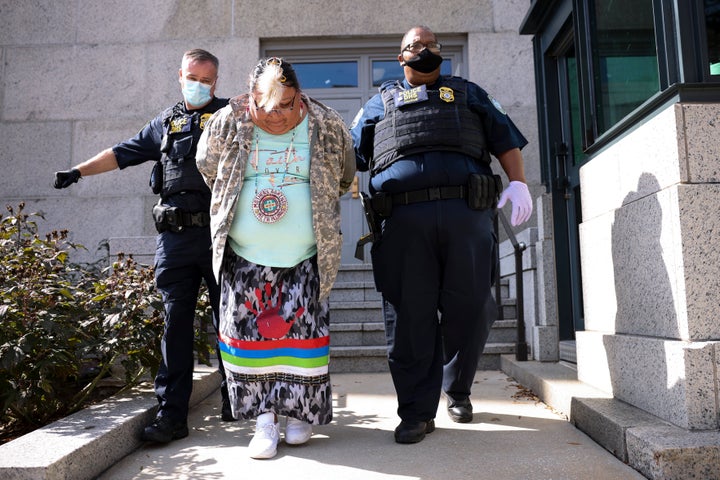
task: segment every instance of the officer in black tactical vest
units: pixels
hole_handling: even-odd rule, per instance
[[[217,332],[219,289],[212,271],[209,219],[210,191],[196,167],[195,160],[196,146],[206,122],[214,112],[227,105],[228,100],[214,97],[218,74],[219,60],[206,50],[193,49],[183,55],[179,78],[184,100],[155,117],[134,137],[118,144],[67,171],[56,172],[54,188],[66,188],[83,177],[156,160],[149,185],[160,198],[152,213],[158,233],[155,261],[155,280],[165,305],[165,328],[162,340],[162,362],[155,380],[155,391],[160,405],[156,417],[143,431],[142,440],[163,443],[188,436],[187,417],[194,365],[193,345],[195,308],[202,280],[206,282],[213,312],[213,323]],[[224,369],[220,360],[222,403],[222,420],[233,421],[224,380]]]
[[[398,414],[402,421],[394,431],[397,443],[417,443],[432,431],[441,393],[446,396],[449,417],[456,422],[469,422],[473,418],[470,392],[478,362],[498,311],[492,293],[497,243],[493,228],[494,210],[511,200],[513,226],[529,220],[533,205],[525,180],[523,161],[520,149],[528,143],[496,100],[475,84],[458,77],[440,76],[441,46],[432,30],[423,26],[410,29],[403,38],[398,59],[404,71],[405,80],[386,82],[361,110],[351,126],[359,171],[370,171],[370,195],[362,199],[370,225],[372,244],[371,251],[376,288],[382,293],[390,369],[398,400]],[[497,157],[510,182],[503,192],[500,178],[490,168],[491,154]]]

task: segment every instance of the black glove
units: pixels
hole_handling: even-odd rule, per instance
[[[60,171],[55,173],[55,177],[54,188],[59,189],[66,188],[75,183],[81,178],[81,174],[79,170],[74,168],[66,171]]]

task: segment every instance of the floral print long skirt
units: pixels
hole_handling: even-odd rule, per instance
[[[328,368],[329,362],[329,300],[319,301],[319,278],[315,256],[293,267],[285,268],[262,266],[238,257],[228,246],[221,269],[221,285],[219,343],[227,378],[229,396],[234,416],[238,418],[250,419],[267,412],[273,412],[280,416],[290,416],[311,424],[328,424],[332,419],[332,395]]]

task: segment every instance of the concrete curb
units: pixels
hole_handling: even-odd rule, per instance
[[[576,370],[558,363],[520,362],[509,356],[501,356],[501,370],[521,384],[531,389],[545,403],[563,414],[574,425],[618,458],[650,479],[675,480],[695,479],[720,480],[720,431],[689,431],[673,425],[640,409],[619,400],[578,380]]]
[[[66,479],[91,480],[124,457],[142,445],[139,437],[142,430],[152,419],[156,411],[157,401],[151,386],[136,388],[123,395],[115,397],[83,410],[0,446],[0,478],[7,480],[62,480]],[[198,365],[195,369],[190,407],[193,407],[220,387],[220,375],[215,366]]]

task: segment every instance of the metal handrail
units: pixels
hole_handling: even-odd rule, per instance
[[[524,242],[518,242],[510,225],[502,210],[498,209],[494,222],[496,237],[499,238],[499,234],[498,217],[502,223],[505,231],[514,249],[517,298],[517,329],[516,350],[515,354],[518,361],[528,361],[528,347],[525,337],[524,304],[523,300],[524,294],[524,288],[522,264],[522,260],[523,252],[527,247]],[[496,302],[499,311],[498,318],[504,320],[504,310],[502,306],[500,279],[499,250],[499,245],[496,254],[497,267],[495,271],[495,292]]]

